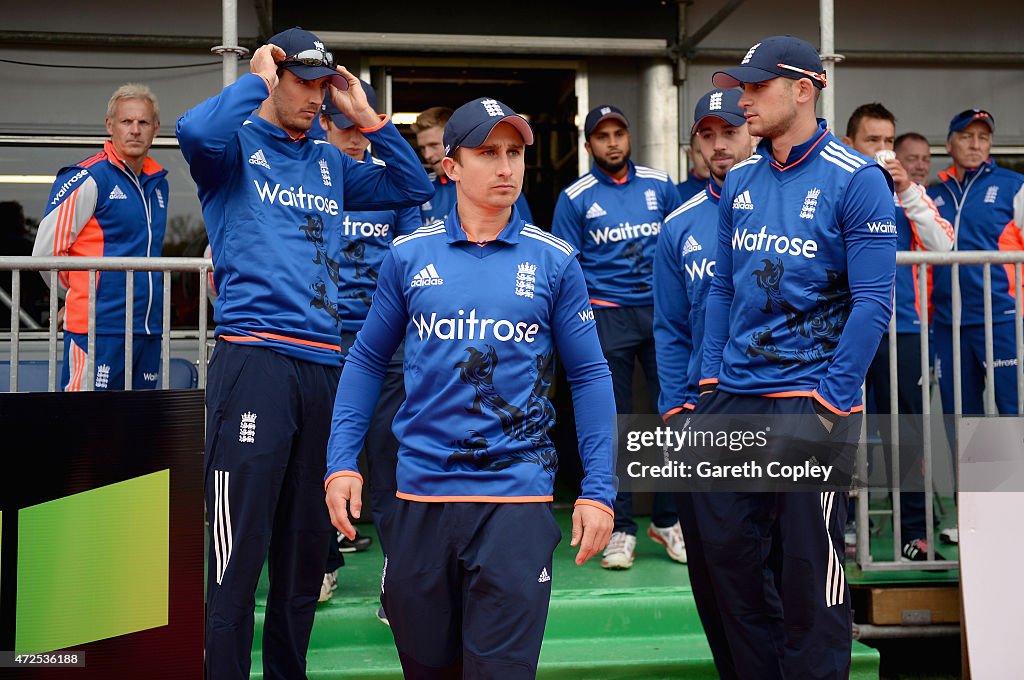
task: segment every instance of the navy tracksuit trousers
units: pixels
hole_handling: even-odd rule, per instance
[[[737,677],[751,680],[843,678],[849,675],[852,634],[850,596],[843,568],[847,492],[837,491],[799,491],[751,492],[716,491],[691,494],[699,535],[687,535],[688,556],[693,542],[698,540]],[[810,397],[773,398],[730,394],[719,390],[700,400],[694,414],[709,413],[758,416],[814,416]],[[848,416],[835,425],[831,433],[820,427],[821,457],[839,454],[849,458],[842,466],[850,470],[860,428],[860,416]],[[778,449],[792,443],[777,437],[775,447],[763,450],[761,464],[785,457],[786,452]],[[706,628],[710,639],[718,635],[713,628]]]
[[[324,499],[325,455],[340,368],[295,359],[265,348],[219,341],[211,359],[207,392],[207,432],[205,462],[205,491],[210,530],[205,641],[206,677],[212,680],[241,680],[249,677],[253,636],[255,592],[264,561],[268,559],[270,586],[267,599],[262,646],[264,679],[305,678],[306,654],[323,573],[324,557],[333,533]]]

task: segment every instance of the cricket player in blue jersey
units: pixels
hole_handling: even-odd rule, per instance
[[[583,124],[587,151],[592,155],[594,167],[560,193],[554,212],[552,233],[578,248],[602,347],[612,373],[617,413],[633,413],[632,392],[634,364],[638,359],[643,370],[652,405],[657,403],[659,391],[653,332],[653,265],[655,246],[663,219],[680,204],[675,185],[665,172],[632,163],[629,122],[620,108],[603,104],[590,111]],[[631,492],[616,494],[614,532],[601,561],[602,568],[621,570],[633,566],[637,528],[633,516]],[[665,547],[672,560],[686,562],[685,546],[670,493],[658,492],[654,497],[649,537]]]
[[[370,106],[357,78],[338,65],[316,35],[295,27],[277,35],[253,54],[248,74],[179,118],[176,134],[198,188],[214,261],[216,344],[211,361],[206,397],[207,411],[205,470],[206,500],[210,529],[205,656],[207,678],[236,679],[249,678],[256,587],[264,562],[268,559],[270,579],[262,644],[264,678],[304,678],[306,653],[332,530],[320,497],[332,405],[342,362],[339,280],[344,210],[393,209],[418,205],[430,195],[430,185],[414,152],[386,117],[379,116]],[[306,135],[326,96],[374,142],[375,151],[388,165],[356,162],[328,143]]]
[[[658,240],[654,266],[654,330],[660,386],[659,411],[669,425],[684,425],[678,420],[694,408],[697,399],[706,299],[714,275],[718,238],[719,199],[726,174],[733,166],[751,156],[752,144],[737,90],[711,90],[697,102],[692,129],[695,150],[711,175],[704,188],[667,217]],[[705,557],[691,493],[676,493],[675,502],[683,535],[687,542],[687,565],[695,601],[720,677],[726,680],[737,677]]]
[[[355,464],[392,351],[405,339],[406,398],[393,425],[399,443],[397,504],[381,521],[389,542],[382,580],[382,597],[406,677],[513,680],[535,678],[553,578],[552,554],[562,535],[550,509],[557,454],[548,435],[555,413],[548,397],[557,349],[572,389],[584,476],[573,514],[572,544],[581,546],[575,560],[580,565],[603,548],[612,533],[614,489],[614,401],[609,370],[602,354],[577,252],[568,244],[522,219],[514,205],[523,181],[525,147],[534,141],[527,121],[495,99],[481,98],[457,108],[444,130],[445,172],[456,184],[459,199],[447,218],[398,238],[383,263],[371,310],[346,360],[338,390],[327,457],[326,499],[335,527],[350,533],[349,514],[360,515],[362,479]]]
[[[420,225],[419,208],[409,207],[395,210],[377,211],[345,210],[343,214],[338,307],[341,324],[341,345],[343,354],[348,352],[365,320],[379,276],[380,266],[395,237],[412,232]],[[401,348],[392,358],[367,439],[365,448],[373,517],[382,550],[386,553],[386,540],[380,530],[380,519],[395,501],[395,472],[398,444],[391,430],[391,423],[405,397]],[[353,122],[328,99],[319,119],[328,141],[356,162],[384,164],[370,153],[370,141]],[[318,601],[324,602],[332,596],[337,584],[337,570],[343,563],[342,552],[369,549],[370,537],[357,535],[353,542],[339,532],[338,550],[331,548]],[[378,110],[375,89],[368,82],[360,81],[371,108]],[[388,622],[381,608],[376,614],[384,623]]]
[[[841,144],[815,114],[815,102],[827,79],[815,48],[791,35],[763,39],[748,50],[740,66],[713,75],[715,87],[743,87],[741,100],[751,134],[763,137],[754,155],[730,169],[721,191],[715,275],[707,301],[699,400],[694,413],[769,418],[784,431],[794,418],[807,419],[814,429],[796,432],[808,444],[799,450],[849,470],[859,430],[863,379],[892,312],[896,241],[892,180],[880,165]],[[737,674],[743,678],[845,678],[849,674],[852,641],[850,597],[843,570],[846,491],[769,491],[757,493],[724,489],[692,495],[704,551]],[[766,447],[748,449],[764,465],[790,454],[789,441],[774,435]]]

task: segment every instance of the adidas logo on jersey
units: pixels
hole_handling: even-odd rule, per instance
[[[272,169],[266,159],[262,149],[259,149],[251,155],[248,160],[249,164],[263,167],[267,169]]]
[[[753,210],[754,206],[748,190],[746,190],[734,198],[732,206],[733,210]]]
[[[607,213],[599,204],[595,202],[590,206],[585,214],[585,219],[592,219],[603,216],[607,215]]]
[[[165,208],[165,204],[163,195],[160,189],[156,189],[155,194],[158,201],[159,208]]]
[[[691,234],[686,240],[683,247],[682,251],[682,255],[685,256],[693,252],[702,250],[702,247]]]
[[[434,265],[431,263],[421,270],[415,275],[410,283],[410,287],[421,287],[442,285],[445,279],[441,278]]]
[[[127,195],[124,192],[119,186],[115,184],[115,186],[109,194],[108,199],[115,200],[123,200],[127,199]]]
[[[545,583],[551,581],[551,576],[545,566],[540,573],[538,580],[539,583]]]

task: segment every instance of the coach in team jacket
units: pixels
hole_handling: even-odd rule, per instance
[[[764,137],[753,156],[730,169],[721,191],[716,269],[707,303],[698,413],[766,416],[781,424],[803,415],[816,430],[799,432],[813,443],[815,456],[848,455],[858,435],[862,380],[891,316],[896,244],[892,179],[878,164],[840,144],[814,112],[818,93],[826,84],[821,61],[810,44],[789,36],[768,37],[750,48],[739,67],[714,74],[715,87],[743,87],[741,101],[751,134]],[[693,495],[702,540],[738,676],[745,678],[845,678],[849,673],[852,635],[850,600],[842,565],[846,491],[753,493],[719,491]],[[788,451],[769,446],[766,452],[776,458]]]
[[[265,678],[300,678],[305,676],[305,656],[328,548],[333,535],[321,493],[330,414],[341,366],[339,295],[342,214],[347,210],[398,208],[419,205],[432,191],[415,154],[387,118],[373,112],[357,78],[338,65],[316,36],[297,28],[281,32],[253,54],[249,73],[178,120],[177,137],[198,187],[215,267],[217,342],[211,361],[207,391],[206,498],[210,527],[206,636],[207,678],[249,678],[255,590],[269,548],[270,581],[262,647]],[[305,136],[326,95],[373,142],[376,153],[387,165],[356,162],[328,143]]]
[[[382,583],[382,598],[406,677],[517,680],[535,677],[553,578],[552,554],[562,535],[550,509],[557,454],[548,435],[555,413],[548,397],[557,349],[572,390],[584,477],[573,515],[572,545],[581,545],[575,561],[580,565],[603,548],[611,534],[614,490],[614,405],[609,371],[600,348],[583,275],[574,247],[522,219],[515,205],[524,178],[524,147],[534,141],[528,122],[497,100],[483,97],[457,108],[444,129],[444,172],[457,184],[457,204],[443,222],[435,222],[397,239],[384,261],[370,313],[346,360],[337,397],[328,452],[327,501],[336,528],[351,532],[347,509],[360,515],[362,481],[355,464],[393,350],[404,338],[406,398],[393,424],[399,443],[397,505],[381,519],[389,542]]]

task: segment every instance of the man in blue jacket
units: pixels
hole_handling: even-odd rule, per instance
[[[685,423],[684,416],[694,409],[697,398],[707,295],[715,274],[719,204],[722,186],[728,170],[751,155],[752,142],[739,101],[740,93],[736,90],[711,90],[697,102],[692,129],[693,148],[711,175],[704,188],[667,217],[658,240],[654,266],[654,329],[660,386],[659,411],[666,422],[673,426]],[[695,601],[720,678],[727,680],[737,677],[705,557],[691,493],[676,493],[675,502],[683,535],[687,542],[687,566]]]
[[[632,391],[634,365],[639,359],[653,408],[657,403],[659,391],[653,332],[653,264],[655,247],[663,219],[679,206],[678,192],[669,175],[659,170],[637,165],[631,161],[631,138],[628,119],[618,107],[603,104],[591,110],[583,123],[587,150],[593,158],[594,167],[564,190],[557,199],[551,232],[577,248],[594,312],[601,344],[612,374],[617,414],[633,413]],[[606,569],[630,569],[634,560],[637,526],[633,518],[632,493],[622,492],[615,497],[615,530],[600,564]],[[669,556],[678,562],[686,562],[685,547],[671,495],[666,492],[655,492],[648,536],[665,547]]]
[[[744,87],[741,100],[751,134],[763,137],[754,155],[730,169],[721,191],[715,275],[707,300],[698,414],[728,414],[744,423],[771,418],[766,446],[744,451],[762,465],[814,458],[849,470],[859,426],[862,381],[892,312],[896,241],[892,182],[887,173],[873,161],[841,145],[815,113],[815,102],[827,79],[815,48],[791,35],[763,39],[748,50],[740,66],[713,75],[716,87]],[[700,534],[738,676],[746,678],[845,678],[849,672],[852,637],[850,599],[842,564],[847,494],[838,483],[829,490],[748,492],[735,487],[693,495]]]
[[[34,256],[109,256],[160,257],[163,245],[169,194],[165,171],[147,154],[160,127],[158,102],[148,86],[128,83],[115,91],[108,102],[106,125],[110,136],[102,151],[78,163],[61,169],[53,185],[44,216],[40,223],[33,250]],[[113,271],[98,273],[96,283],[95,347],[88,347],[88,273],[84,271],[62,271],[57,283],[66,294],[64,360],[60,385],[63,391],[81,391],[90,381],[95,390],[125,389],[126,363],[125,329],[126,319],[126,273]],[[162,330],[163,281],[161,272],[137,272],[134,277],[133,307],[132,374],[130,389],[152,389],[157,386]],[[86,372],[89,351],[93,353],[95,370],[91,377]],[[45,283],[50,284],[49,272],[42,272]]]
[[[339,284],[344,210],[390,209],[419,205],[430,195],[430,186],[414,153],[387,118],[370,108],[358,79],[338,65],[316,35],[295,27],[277,35],[252,55],[250,73],[183,115],[176,128],[182,151],[198,186],[215,267],[217,342],[211,361],[207,390],[206,499],[210,531],[205,658],[207,677],[240,679],[249,677],[256,584],[268,551],[271,578],[263,634],[264,678],[304,678],[305,656],[332,531],[320,495],[330,418],[342,360]],[[356,162],[325,141],[311,139],[306,135],[326,96],[374,142],[375,151],[387,166]]]
[[[360,515],[362,480],[355,465],[392,351],[405,339],[406,397],[393,426],[399,442],[397,506],[381,521],[389,542],[382,582],[382,598],[406,677],[420,679],[463,678],[534,679],[553,580],[552,554],[562,535],[550,508],[557,455],[548,433],[555,419],[549,395],[557,349],[572,390],[584,477],[573,515],[572,544],[581,546],[575,561],[580,565],[603,548],[611,534],[614,490],[614,406],[609,371],[600,347],[577,253],[569,244],[524,221],[515,205],[525,172],[524,149],[534,138],[528,122],[499,101],[483,97],[457,108],[446,126],[444,170],[457,187],[458,200],[446,219],[396,239],[382,266],[378,287],[367,320],[346,360],[335,403],[325,485],[332,521],[343,532],[352,531],[348,515]]]

